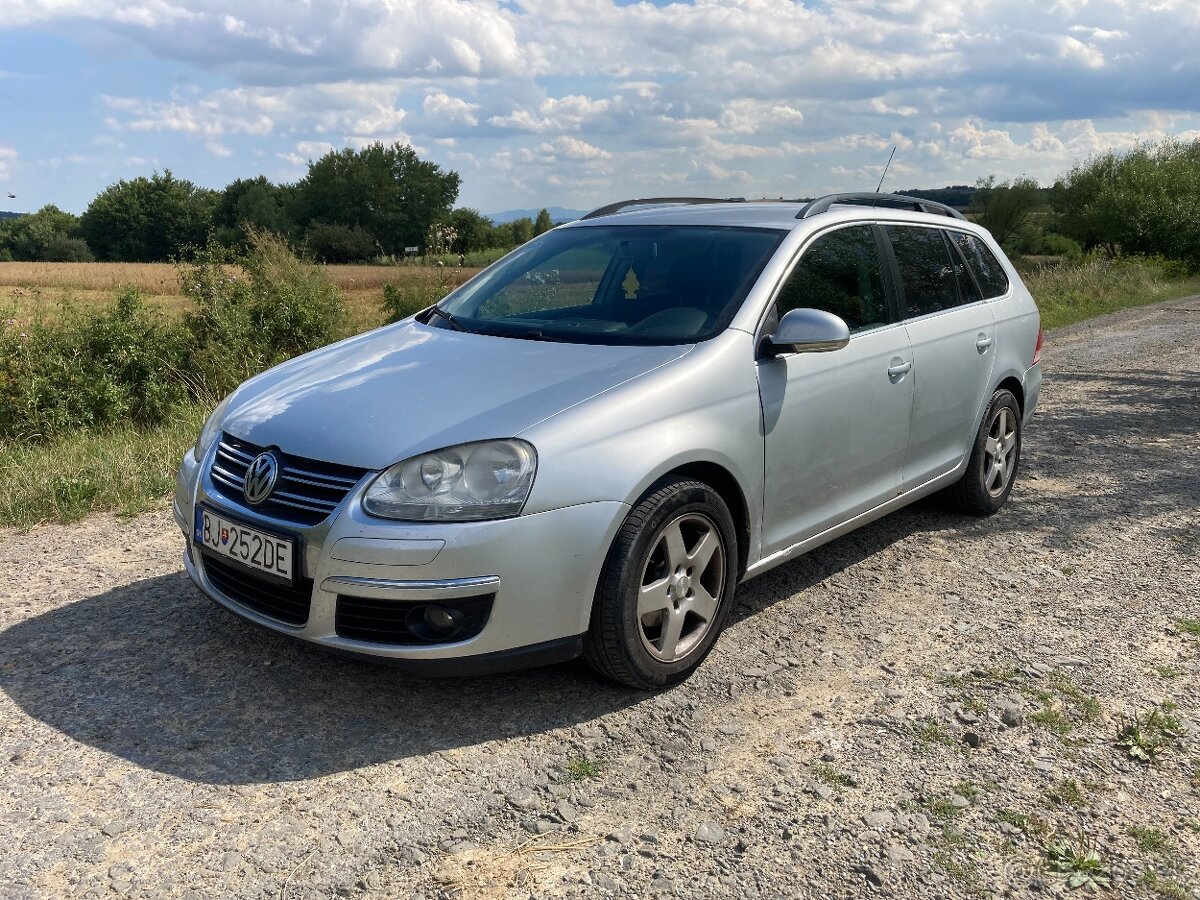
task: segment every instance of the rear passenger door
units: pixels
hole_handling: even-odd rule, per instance
[[[991,307],[981,297],[958,252],[943,228],[891,224],[884,226],[897,275],[897,286],[912,352],[915,394],[908,447],[904,464],[904,489],[910,489],[955,469],[972,447],[979,414],[990,390],[994,360],[995,324]]]

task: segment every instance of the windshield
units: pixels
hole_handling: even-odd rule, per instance
[[[707,340],[724,330],[786,232],[764,229],[670,225],[666,226],[594,226],[556,229],[524,246],[449,295],[424,321],[428,325],[517,338],[615,344],[677,344]]]

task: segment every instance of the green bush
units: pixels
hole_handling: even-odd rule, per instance
[[[247,377],[294,356],[320,347],[347,335],[345,307],[340,293],[320,267],[297,257],[282,238],[269,232],[251,229],[247,235],[249,251],[241,260],[229,249],[212,240],[191,262],[180,265],[180,280],[184,294],[194,302],[196,309],[185,317],[185,324],[195,343],[188,367],[196,397],[214,398],[229,391]]]
[[[371,259],[379,253],[379,248],[374,238],[367,232],[360,229],[333,224],[315,223],[308,228],[305,238],[305,248],[315,259],[328,264],[341,264],[359,262]]]
[[[388,283],[383,285],[383,295],[381,303],[381,309],[389,323],[399,321],[438,302],[452,290],[454,285],[450,270],[439,266],[416,274],[401,285]]]
[[[59,321],[38,320],[23,326],[9,318],[0,332],[0,437],[40,439],[77,427],[102,427],[124,422],[150,426],[163,421],[188,392],[178,365],[186,356],[189,339],[183,327],[146,305],[134,289],[123,289],[113,308],[94,315],[66,306]]]
[[[41,260],[49,262],[94,262],[94,257],[85,241],[79,238],[61,237],[52,238],[42,251]]]
[[[11,317],[0,323],[0,439],[38,442],[74,429],[104,429],[122,425],[149,427],[163,423],[184,403],[210,405],[242,381],[268,367],[343,337],[347,329],[342,297],[318,266],[297,258],[282,239],[265,232],[251,232],[248,256],[238,259],[214,241],[181,268],[181,285],[197,308],[179,321],[146,304],[133,288],[120,290],[113,308],[94,313],[65,303],[60,315],[22,323]],[[88,487],[78,480],[58,486],[65,500],[87,493]]]

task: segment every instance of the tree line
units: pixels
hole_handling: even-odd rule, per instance
[[[413,246],[424,254],[434,233],[452,236],[448,247],[437,248],[457,253],[516,246],[554,226],[545,208],[537,216],[497,225],[473,208],[453,208],[461,186],[458,173],[421,159],[411,147],[397,142],[331,151],[309,163],[306,175],[294,184],[275,183],[263,176],[233,181],[222,190],[203,188],[168,171],[116,182],[97,194],[80,217],[49,204],[33,214],[0,220],[0,260],[155,262],[177,258],[213,239],[232,248],[244,248],[249,234],[263,230],[282,236],[294,246],[322,262],[339,263],[398,257]]]
[[[460,185],[459,174],[419,158],[411,146],[374,144],[363,148],[332,151],[309,163],[307,174],[295,184],[276,184],[264,177],[236,180],[219,192],[198,186],[167,171],[109,185],[79,217],[47,205],[35,214],[0,220],[0,260],[88,261],[159,261],[176,258],[210,240],[241,250],[252,231],[273,232],[317,260],[333,263],[400,257],[408,247],[456,253],[517,246],[554,226],[548,212],[498,225],[474,209],[454,208]],[[1200,269],[1200,139],[1185,142],[1170,138],[1122,152],[1110,151],[1080,161],[1047,188],[1026,177],[1000,182],[988,177],[973,185],[910,193],[963,206],[1014,255],[1053,255],[1074,258],[1086,253],[1158,255]]]

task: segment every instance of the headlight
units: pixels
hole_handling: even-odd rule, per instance
[[[513,439],[488,441],[458,445],[408,459],[388,468],[372,482],[364,497],[363,506],[368,513],[384,518],[406,520],[474,521],[518,516],[531,490],[536,468],[536,451],[528,442]]]
[[[198,462],[202,461],[204,455],[221,430],[225,414],[232,398],[232,394],[219,403],[210,415],[202,428],[196,443],[192,451],[194,459]]]

